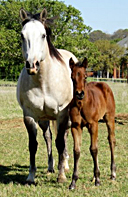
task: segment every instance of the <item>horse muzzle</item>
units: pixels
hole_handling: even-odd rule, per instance
[[[29,62],[30,61],[26,61],[26,69],[28,74],[31,75],[36,75],[37,74],[39,70],[40,64],[38,61],[35,61],[34,64],[33,62],[31,66]]]
[[[75,94],[78,100],[82,100],[84,97],[84,91],[83,90],[81,91],[76,91]]]

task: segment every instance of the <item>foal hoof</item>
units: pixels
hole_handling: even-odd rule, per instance
[[[67,181],[65,180],[67,180],[65,175],[59,175],[57,179],[58,184],[59,183],[63,183]]]
[[[111,180],[115,181],[116,179],[116,177],[111,175]]]
[[[95,186],[100,186],[100,181],[99,180],[95,180]]]
[[[69,187],[69,190],[74,190],[75,188],[75,186],[71,184]]]

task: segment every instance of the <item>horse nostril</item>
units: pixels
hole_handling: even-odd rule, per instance
[[[30,64],[27,60],[26,63],[26,68],[30,68]]]
[[[40,65],[38,61],[34,64],[38,67],[40,66],[38,65]]]

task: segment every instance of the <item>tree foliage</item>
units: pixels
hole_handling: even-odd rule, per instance
[[[89,41],[94,42],[98,40],[109,40],[114,43],[116,43],[122,39],[128,36],[128,29],[124,29],[124,30],[122,29],[120,29],[116,31],[112,34],[109,34],[105,33],[100,30],[96,30],[89,33]]]
[[[54,21],[54,26],[52,27],[53,33],[53,37],[52,37],[55,47],[60,48],[66,49],[72,52],[77,54],[76,48],[79,48],[80,45],[77,40],[82,39],[87,40],[88,33],[91,28],[85,25],[83,22],[80,11],[71,6],[67,6],[62,2],[49,0],[39,0],[41,1],[35,0],[36,1],[31,0],[27,1],[17,0],[8,0],[6,1],[2,0],[0,3],[0,19],[1,17],[0,24],[1,29],[0,36],[0,55],[1,53],[0,60],[0,67],[4,68],[5,75],[10,77],[16,73],[16,78],[19,73],[23,64],[23,60],[21,52],[21,41],[20,36],[21,26],[21,22],[19,16],[19,11],[22,6],[29,12],[33,13],[41,12],[44,7],[47,9],[48,15],[49,18],[57,15],[57,20]]]
[[[110,40],[111,36],[110,34],[107,34],[103,32],[100,30],[96,30],[92,32],[89,34],[89,41],[94,42],[98,40]]]
[[[96,71],[100,70],[104,72],[102,73],[105,74],[108,70],[111,73],[113,73],[113,68],[114,66],[118,67],[119,65],[120,58],[121,58],[124,53],[124,48],[122,48],[118,45],[115,43],[111,43],[110,41],[106,40],[99,40],[95,42],[96,47],[97,45],[98,50],[100,53],[100,55],[98,59],[98,63],[94,65],[94,70]]]
[[[30,0],[0,0],[0,30],[1,28],[0,35],[0,72],[4,71],[5,76],[10,79],[17,79],[22,67],[24,66],[21,51],[21,41],[20,34],[21,28],[21,23],[19,15],[19,11],[22,6],[25,9],[29,12],[34,14],[41,12],[43,8],[46,8],[48,13],[48,18],[56,16],[57,18],[54,23],[51,27],[52,31],[52,41],[56,48],[60,48],[68,50],[75,54],[79,60],[83,60],[84,56],[88,58],[89,66],[94,68],[95,71],[101,69],[105,70],[109,68],[112,72],[113,63],[116,63],[120,56],[120,49],[115,45],[111,43],[103,40],[105,39],[109,40],[111,36],[100,31],[96,31],[91,33],[91,28],[85,25],[81,16],[81,12],[77,9],[70,5],[68,6],[65,5],[64,2],[56,0],[55,1],[51,0],[34,0],[36,1]],[[89,40],[89,35],[92,40]],[[125,33],[126,35],[127,31],[126,29]],[[100,40],[95,43],[96,40]],[[116,36],[116,33],[113,34]],[[116,39],[117,37],[112,38]]]

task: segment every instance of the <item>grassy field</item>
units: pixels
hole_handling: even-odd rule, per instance
[[[107,132],[105,124],[99,122],[99,163],[101,175],[100,177],[101,181],[101,186],[95,187],[91,180],[93,173],[93,162],[89,150],[90,142],[90,138],[86,128],[84,128],[81,152],[81,156],[79,164],[79,181],[78,179],[76,190],[70,192],[68,188],[71,180],[73,167],[73,155],[72,150],[73,146],[73,142],[71,134],[69,134],[68,143],[68,148],[70,157],[69,162],[70,170],[67,174],[67,182],[63,184],[58,184],[56,181],[58,170],[57,171],[58,155],[55,146],[55,135],[53,131],[53,155],[55,159],[55,173],[47,176],[47,156],[45,143],[43,139],[41,129],[38,130],[38,149],[36,157],[37,172],[35,182],[36,180],[36,185],[26,185],[25,182],[28,174],[29,164],[28,139],[26,130],[22,120],[22,112],[16,100],[16,87],[0,87],[0,197],[26,197],[30,196],[35,197],[52,197],[56,196],[62,197],[73,196],[77,197],[84,196],[96,196],[100,197],[104,196],[109,197],[121,197],[128,196],[128,85],[123,83],[113,83],[109,83],[114,93],[116,104],[116,140],[115,157],[117,168],[117,178],[114,182],[110,180],[110,153],[107,138]]]

